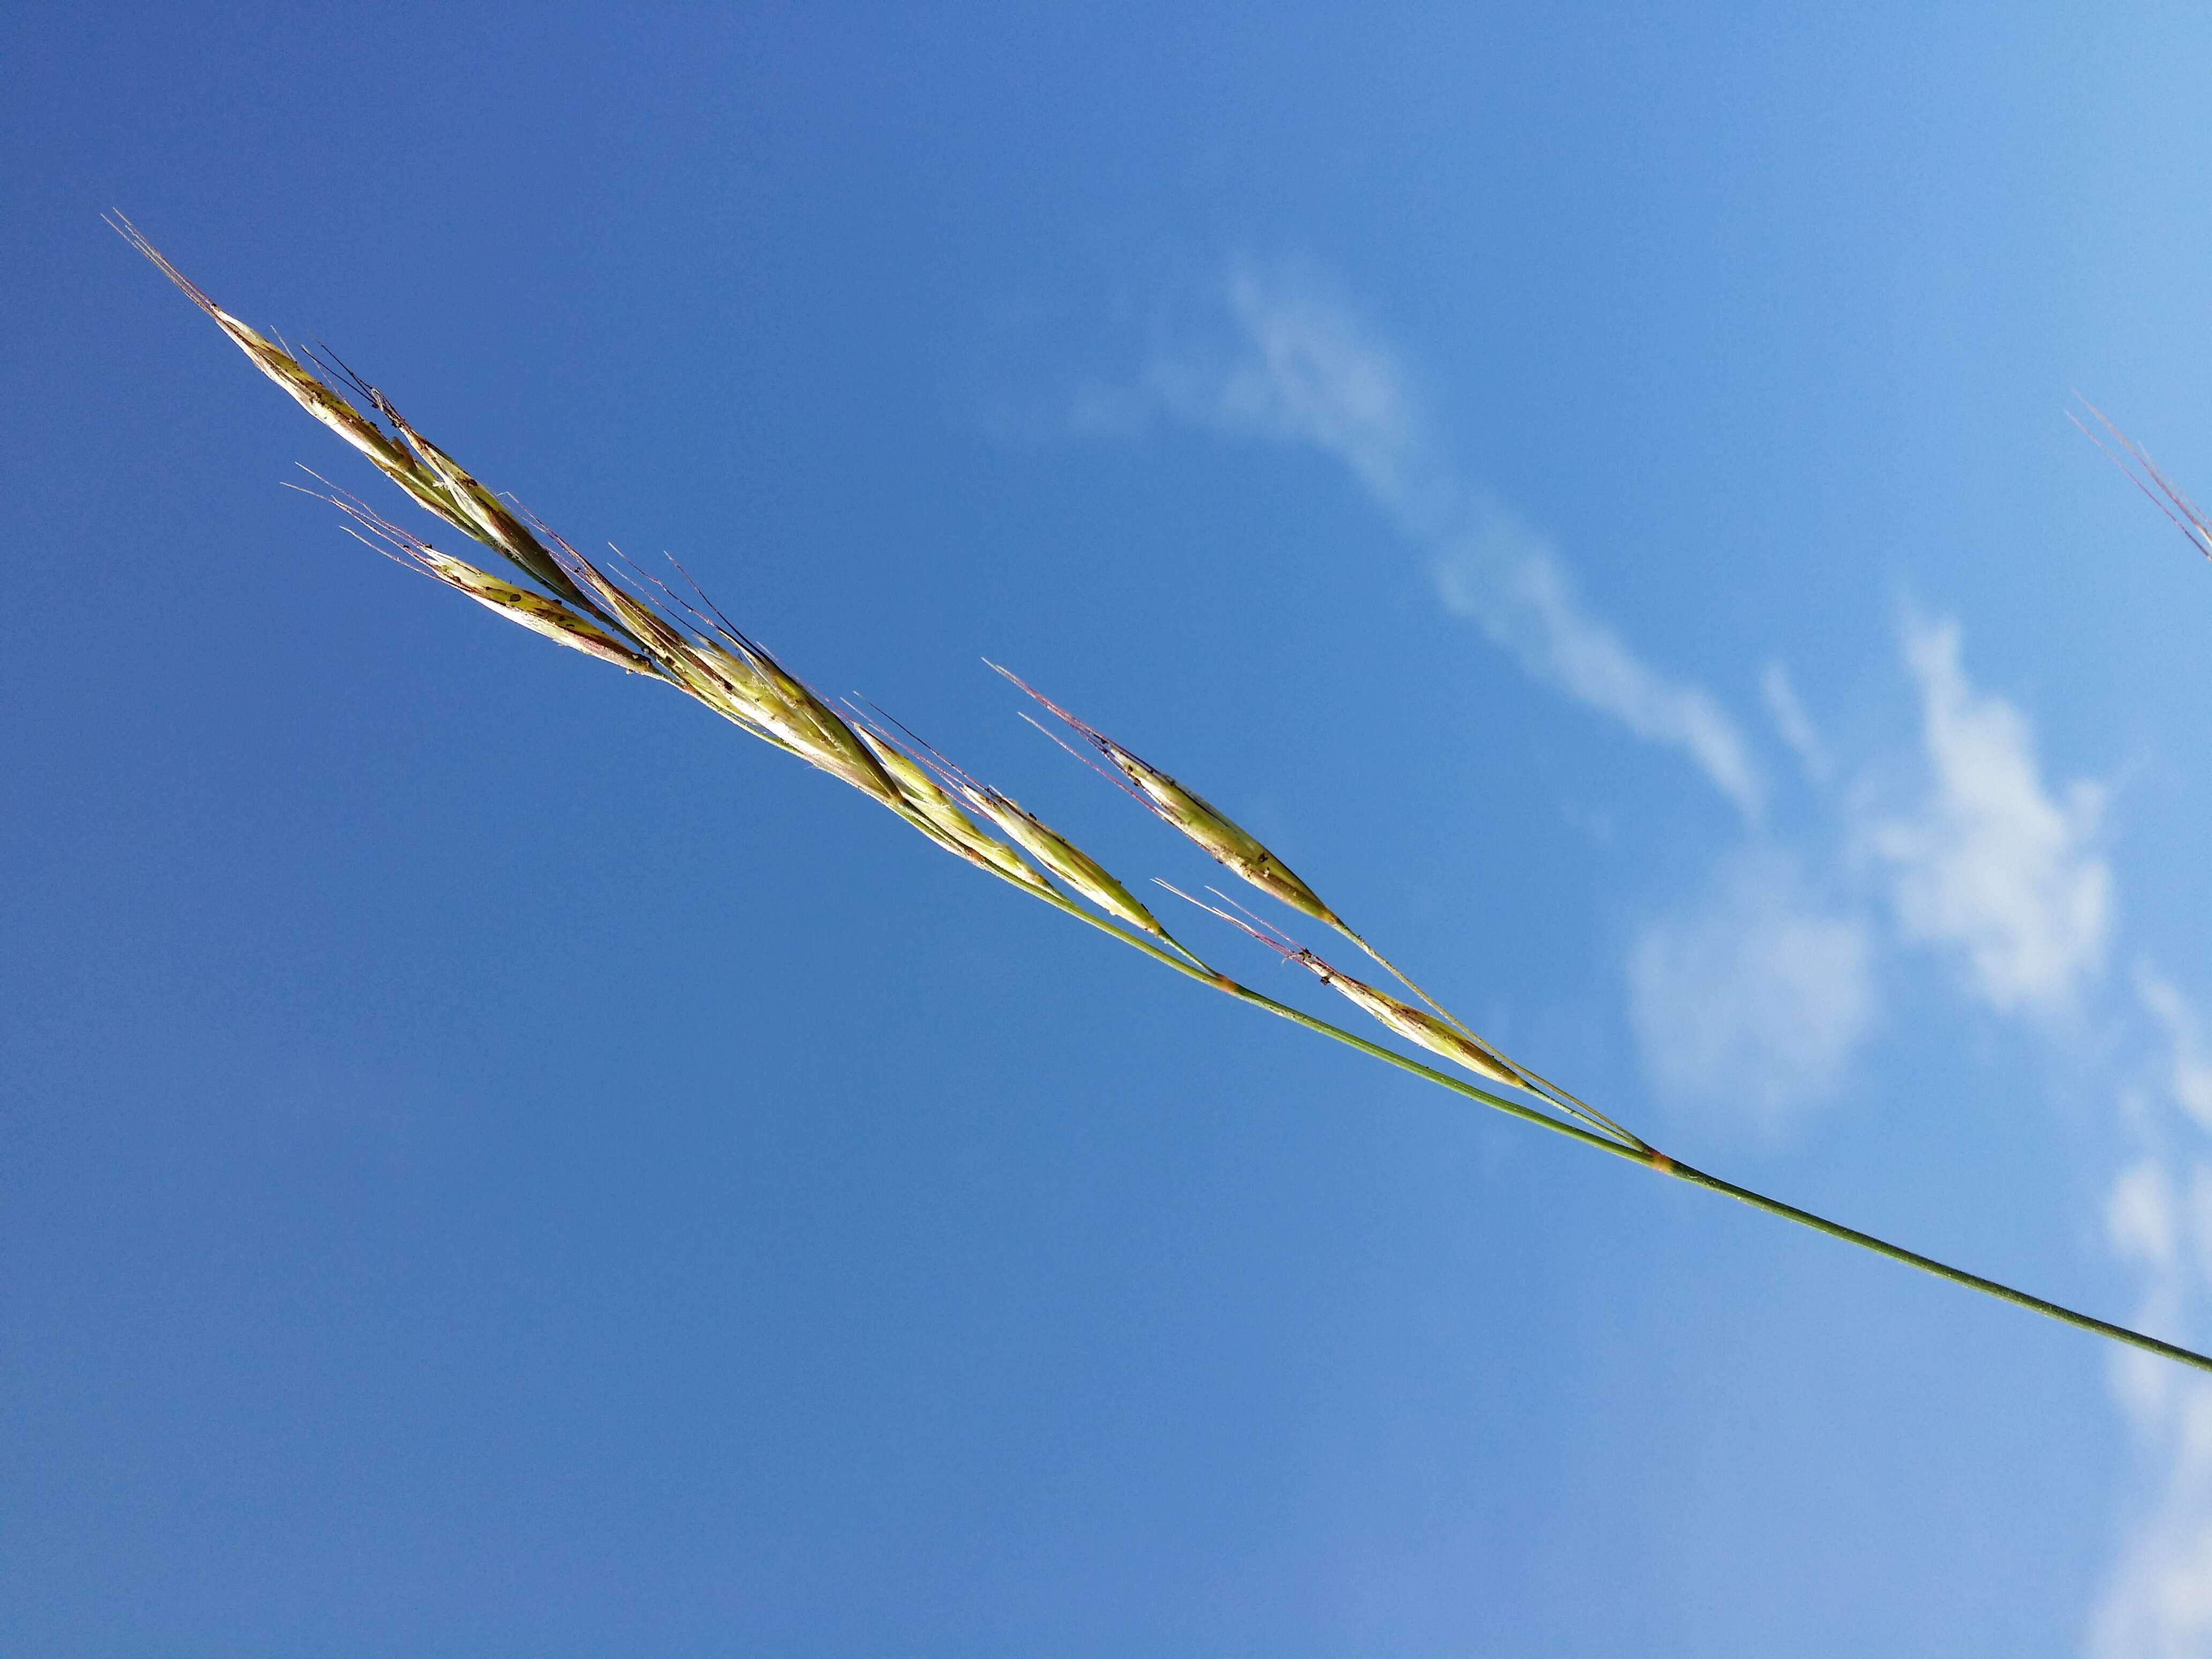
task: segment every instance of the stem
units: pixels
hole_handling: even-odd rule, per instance
[[[2210,1373],[2211,1357],[2073,1310],[1926,1256],[1682,1164],[1649,1146],[1639,1150],[1449,1075],[1241,985],[1223,975],[1206,971],[1079,907],[1057,893],[1036,895],[1192,979],[1485,1105],[1590,1146],[1956,1284],[2069,1325]]]
[[[2073,1310],[1911,1251],[1670,1159],[1664,1173],[1931,1274],[2068,1324],[2210,1373],[2212,1358]]]
[[[1223,975],[1177,957],[1146,939],[1090,912],[1056,891],[1048,893],[1024,886],[1018,890],[1048,902],[1194,981],[1494,1109],[1624,1158],[1644,1162],[1647,1155],[1592,1131],[1474,1085],[1261,994]]]

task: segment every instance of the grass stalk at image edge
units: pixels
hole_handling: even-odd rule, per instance
[[[1071,750],[1240,880],[1355,946],[1413,999],[1354,977],[1215,888],[1219,906],[1157,884],[1304,969],[1389,1033],[1512,1095],[1502,1094],[1272,998],[1219,970],[1175,935],[1128,887],[1066,837],[869,704],[832,705],[723,615],[672,561],[672,586],[621,556],[595,563],[526,511],[495,495],[410,424],[381,392],[328,355],[299,356],[239,321],[186,278],[120,215],[112,226],[210,317],[260,369],[434,518],[495,554],[531,586],[495,575],[441,549],[314,474],[315,493],[347,517],[349,530],[370,547],[555,642],[683,693],[757,738],[857,789],[947,853],[1191,980],[1520,1121],[2059,1322],[2209,1372],[2211,1358],[1948,1265],[1688,1166],[1501,1052],[1406,977],[1283,861],[1214,805],[1003,669],[998,669],[1099,758]],[[2151,475],[2212,548],[2203,522],[2153,470]]]

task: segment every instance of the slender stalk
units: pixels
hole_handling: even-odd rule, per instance
[[[1665,1173],[1944,1279],[2068,1324],[2211,1373],[2212,1358],[2069,1308],[1921,1255],[1670,1159],[1663,1166]]]
[[[1647,1146],[1639,1150],[1454,1077],[1279,1001],[1227,977],[1192,965],[1055,894],[1047,901],[1194,980],[1476,1102],[1575,1140],[1944,1279],[2057,1321],[2212,1374],[2211,1357],[2076,1310],[1917,1253],[1680,1163]]]
[[[1503,1112],[1620,1156],[1640,1161],[1646,1156],[1607,1137],[1527,1105],[1492,1093],[1259,993],[1218,972],[1183,959],[1089,911],[1060,894],[1023,890],[1198,982]]]

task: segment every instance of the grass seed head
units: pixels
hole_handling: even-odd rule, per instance
[[[112,222],[128,240],[204,311],[262,371],[317,419],[343,439],[433,514],[499,552],[571,605],[595,612],[598,608],[502,504],[447,455],[417,434],[374,387],[356,380],[356,386],[401,436],[397,443],[339,392],[307,369],[296,357],[216,304],[206,294],[179,272],[129,221],[118,216]]]
[[[1168,941],[1169,936],[1153,915],[1118,879],[1079,848],[1006,795],[986,786],[966,784],[961,789],[970,803],[1052,873],[1097,908],[1155,938]]]
[[[908,809],[901,814],[942,846],[989,872],[1031,890],[1049,891],[1049,884],[1011,846],[978,828],[921,766],[889,738],[862,721],[853,727],[900,788]]]
[[[346,398],[306,368],[295,357],[215,303],[208,295],[185,276],[126,219],[117,214],[109,222],[217,325],[262,372],[295,398],[309,413],[384,471],[396,477],[415,471],[406,453]]]
[[[1046,697],[1004,667],[990,665],[1084,737],[1135,787],[1140,802],[1237,875],[1304,914],[1341,931],[1349,931],[1312,889],[1252,835],[1210,803]]]
[[[360,538],[399,562],[457,589],[507,619],[556,641],[635,672],[653,675],[658,672],[651,659],[561,602],[504,581],[441,550],[372,511],[356,499],[335,491],[323,496],[370,533]]]
[[[1159,885],[1236,927],[1286,960],[1299,964],[1386,1027],[1419,1046],[1487,1078],[1518,1088],[1530,1087],[1514,1066],[1471,1032],[1341,972],[1326,960],[1248,912],[1243,920],[1162,881]],[[1228,903],[1235,903],[1213,889]]]
[[[872,753],[825,702],[758,647],[731,629],[725,632],[729,647],[689,632],[636,597],[541,523],[538,527],[559,550],[562,568],[591,592],[639,642],[669,680],[725,717],[897,811],[903,807],[903,796]]]
[[[1426,1012],[1338,971],[1319,957],[1307,953],[1304,963],[1326,983],[1387,1027],[1419,1045],[1493,1080],[1520,1089],[1528,1086],[1508,1061],[1478,1039]]]

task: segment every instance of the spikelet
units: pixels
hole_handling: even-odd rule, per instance
[[[814,763],[897,811],[906,798],[873,753],[847,723],[809,687],[783,669],[769,653],[740,637],[737,641],[744,659],[757,671],[793,727],[804,732],[803,746]]]
[[[1049,872],[1099,908],[1153,937],[1171,944],[1172,939],[1152,913],[1109,872],[1076,846],[999,790],[971,783],[960,786],[966,799]]]
[[[666,678],[727,719],[897,811],[904,805],[902,793],[872,754],[826,703],[756,644],[724,625],[716,627],[728,646],[686,631],[637,599],[541,522],[535,526],[558,550],[563,568],[592,592],[653,659]]]
[[[832,708],[800,678],[787,671],[770,652],[738,629],[693,583],[700,604],[695,606],[655,580],[666,599],[698,625],[698,634],[681,636],[685,656],[693,665],[703,668],[744,705],[750,718],[775,732],[806,758],[894,810],[904,813],[904,793],[879,763],[875,752]],[[572,547],[546,532],[571,559],[577,557]]]
[[[1531,1086],[1519,1068],[1464,1027],[1405,1002],[1339,970],[1323,958],[1253,916],[1249,921],[1192,896],[1170,884],[1155,878],[1159,886],[1236,927],[1286,960],[1302,966],[1382,1024],[1416,1044],[1484,1076],[1514,1087],[1526,1089]]]
[[[401,435],[419,463],[420,469],[437,483],[440,496],[453,504],[443,514],[466,533],[499,552],[523,571],[572,602],[591,606],[591,601],[552,554],[489,490],[451,458],[414,429],[374,386],[363,386],[374,406]]]
[[[295,398],[309,413],[441,516],[451,517],[449,503],[433,499],[435,482],[422,477],[405,451],[360,412],[342,395],[305,368],[294,356],[223,309],[168,261],[127,219],[117,215],[108,222],[225,332],[262,372]]]
[[[1307,884],[1252,835],[1206,800],[1048,699],[1003,666],[989,665],[1077,732],[1136,787],[1139,799],[1158,817],[1243,879],[1303,913],[1351,936],[1349,929]]]
[[[663,646],[671,672],[683,690],[737,725],[775,746],[804,759],[809,757],[765,684],[744,661],[706,642],[686,638],[669,629]]]
[[[1012,847],[981,830],[922,768],[886,736],[861,720],[853,728],[898,786],[908,805],[902,815],[933,840],[980,868],[1033,891],[1050,891],[1049,884]]]
[[[423,568],[497,612],[546,637],[631,672],[653,676],[657,672],[652,661],[611,635],[587,618],[558,601],[502,581],[425,544],[419,556]]]
[[[1417,1044],[1486,1077],[1517,1089],[1530,1086],[1512,1065],[1474,1036],[1425,1011],[1344,974],[1310,951],[1295,957],[1323,981],[1385,1026]]]
[[[501,580],[435,548],[418,537],[377,514],[359,500],[335,491],[318,497],[335,505],[376,538],[359,538],[397,561],[453,587],[511,621],[544,636],[631,672],[653,676],[659,672],[652,660],[561,602]]]
[[[268,377],[430,511],[470,537],[491,547],[571,605],[597,613],[598,608],[551,556],[479,483],[410,427],[374,387],[356,381],[358,388],[400,434],[404,447],[360,412],[343,395],[311,372],[289,353],[223,309],[175,268],[128,220],[118,216],[110,222],[212,319]]]
[[[1004,793],[976,780],[901,725],[910,748],[908,757],[927,756],[923,763],[975,811],[986,817],[1046,870],[1098,908],[1164,943],[1192,963],[1199,961],[1170,936],[1152,915],[1118,879],[1079,848]],[[872,741],[893,750],[903,747],[877,727],[869,733]]]

